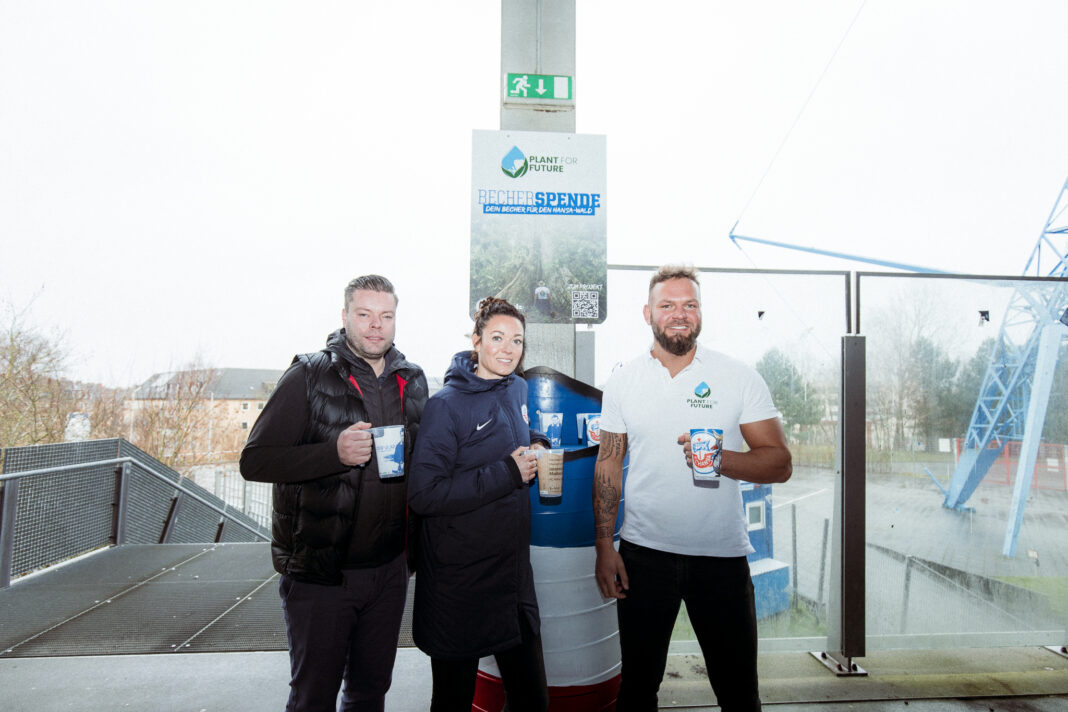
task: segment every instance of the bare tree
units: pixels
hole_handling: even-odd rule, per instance
[[[100,384],[72,381],[66,377],[67,355],[61,335],[45,333],[29,325],[27,319],[28,307],[20,310],[4,303],[2,331],[0,335],[0,447],[53,443],[64,441],[68,421],[72,414],[84,414],[88,418],[90,426],[89,438],[117,437],[123,434],[125,390],[106,387]]]
[[[126,401],[131,390],[127,388],[111,388],[100,384],[79,382],[74,384],[78,411],[87,414],[90,424],[90,437],[97,439],[123,437],[126,431]]]
[[[867,321],[869,331],[868,384],[869,412],[876,415],[874,426],[880,433],[877,444],[888,449],[898,450],[908,448],[913,438],[913,413],[910,407],[917,399],[918,392],[916,352],[918,343],[940,343],[940,320],[936,317],[938,300],[928,288],[912,286],[910,290],[900,289],[892,303],[876,310]]]
[[[868,406],[877,447],[888,449],[922,449],[936,452],[939,439],[961,437],[966,429],[993,344],[992,340],[983,343],[972,356],[963,349],[971,337],[959,316],[959,306],[953,302],[951,288],[939,289],[930,284],[898,291],[892,304],[875,310],[865,323],[869,325]]]
[[[63,442],[71,414],[84,414],[89,422],[88,438],[125,437],[166,464],[181,469],[208,462],[236,459],[246,435],[218,411],[225,410],[225,404],[214,402],[210,394],[219,372],[196,360],[181,370],[159,376],[135,390],[111,388],[98,384],[73,381],[66,377],[67,357],[61,336],[46,334],[27,324],[27,309],[17,310],[5,304],[0,342],[0,447]]]
[[[180,370],[158,375],[135,390],[129,402],[129,429],[133,443],[166,464],[179,470],[211,461],[213,430],[211,390],[218,376],[216,369],[206,367],[199,359]]]
[[[59,337],[49,337],[28,326],[25,321],[26,310],[18,311],[5,304],[4,329],[0,348],[0,446],[26,445],[61,441],[72,400],[72,394],[62,377],[65,366],[65,356]]]

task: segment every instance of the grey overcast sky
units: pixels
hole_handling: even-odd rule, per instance
[[[34,326],[63,336],[73,377],[126,386],[200,356],[215,366],[284,368],[294,352],[315,350],[339,323],[342,286],[356,274],[379,272],[393,279],[400,295],[397,346],[439,377],[471,324],[466,313],[472,130],[499,127],[500,7],[498,0],[315,3],[255,0],[1,0],[0,5],[0,301],[27,312]],[[709,0],[650,2],[577,0],[577,132],[608,136],[608,257],[611,264],[654,264],[681,259],[702,266],[845,269],[859,266],[753,244],[740,251],[726,236],[737,220],[739,234],[964,272],[1019,275],[1068,172],[1068,55],[1065,48],[1068,4],[1062,0]],[[618,361],[649,339],[635,300],[619,301],[609,277],[609,310],[626,309],[602,358]],[[706,286],[706,313],[716,294]],[[598,380],[605,376],[599,342]]]

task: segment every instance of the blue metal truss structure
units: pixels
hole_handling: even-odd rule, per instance
[[[1061,343],[1068,338],[1068,184],[1066,180],[1024,269],[1024,277],[1058,278],[1064,281],[1022,281],[1012,296],[967,430],[961,455],[945,494],[944,507],[963,511],[969,498],[1010,441],[1021,442],[1020,451],[1002,554],[1014,556],[1033,475]],[[951,272],[738,235],[732,229],[729,236],[732,241],[742,240],[922,273],[947,274]]]
[[[1033,475],[1060,346],[1068,334],[1068,282],[1022,282],[1012,296],[966,433],[961,455],[942,504],[946,507],[961,510],[1010,440],[1021,443],[1009,516],[1002,553],[1007,556],[1014,556]],[[1068,278],[1068,185],[1066,181],[1024,269],[1024,276]]]

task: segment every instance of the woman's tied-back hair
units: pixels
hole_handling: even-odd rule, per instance
[[[475,323],[473,333],[481,339],[485,326],[494,316],[503,315],[516,318],[520,322],[525,333],[525,316],[519,309],[504,299],[493,297],[486,297],[479,301],[474,316]],[[522,367],[526,352],[526,344],[524,340],[524,349],[515,370],[516,375],[522,376]],[[472,351],[472,360],[477,364],[478,359],[476,351]]]

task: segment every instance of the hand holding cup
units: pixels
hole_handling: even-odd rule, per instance
[[[683,452],[687,467],[692,468],[692,452],[689,432],[685,432],[677,438],[677,444],[682,445],[683,447]]]
[[[511,453],[511,456],[515,461],[519,469],[523,483],[529,483],[537,474],[537,458],[534,452],[526,446],[521,446]]]
[[[342,463],[349,466],[356,466],[365,464],[371,458],[373,441],[369,430],[371,424],[359,421],[343,431],[339,436],[337,442],[337,449],[339,458]]]

